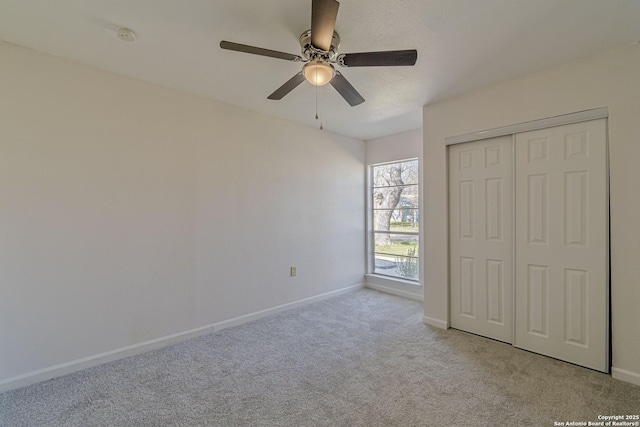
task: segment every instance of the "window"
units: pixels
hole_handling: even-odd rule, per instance
[[[373,165],[371,169],[371,219],[373,259],[373,273],[416,281],[419,279],[419,172],[417,159],[398,162]]]

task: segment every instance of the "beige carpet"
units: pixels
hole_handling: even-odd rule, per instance
[[[609,376],[458,331],[442,331],[422,324],[422,304],[369,290],[363,290],[189,341],[0,395],[0,425],[5,426],[553,426],[555,421],[597,421],[599,415],[637,414],[640,410],[640,388],[613,379]]]

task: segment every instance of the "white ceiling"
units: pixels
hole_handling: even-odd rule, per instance
[[[596,53],[614,46],[638,42],[640,38],[640,0],[341,0],[336,29],[342,38],[340,53],[416,48],[419,54],[415,67],[340,68],[344,75],[367,101],[351,108],[330,85],[322,89],[321,108],[325,130],[362,139],[369,139],[421,127],[423,105]],[[125,75],[214,99],[266,114],[313,126],[320,126],[315,119],[315,88],[305,82],[280,101],[267,101],[267,96],[301,69],[301,64],[219,49],[219,41],[224,40],[292,53],[299,54],[298,36],[310,26],[311,0],[0,0],[0,39]],[[116,37],[116,28],[130,27],[138,36],[134,43],[126,43]]]

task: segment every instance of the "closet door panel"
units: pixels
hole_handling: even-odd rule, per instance
[[[512,342],[512,205],[512,137],[508,136],[475,142],[449,146],[449,166],[450,302],[451,323],[452,327],[507,342]]]
[[[515,201],[516,211],[515,254],[515,305],[516,321],[515,346],[602,371],[608,371],[608,213],[606,158],[606,121],[602,119],[524,133],[516,135],[515,150]]]

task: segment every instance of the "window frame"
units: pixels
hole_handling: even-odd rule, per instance
[[[367,181],[367,270],[367,275],[378,277],[388,280],[399,282],[415,286],[421,286],[421,252],[422,254],[421,241],[420,224],[422,219],[421,210],[421,169],[420,160],[417,156],[404,159],[374,163],[368,166]],[[418,231],[382,230],[375,230],[375,212],[383,210],[392,210],[389,208],[385,208],[375,209],[374,196],[376,188],[391,188],[393,187],[415,187],[417,202],[414,207],[406,208],[411,210],[417,214]],[[386,254],[387,257],[391,256],[406,259],[414,259],[417,264],[417,273],[415,277],[409,277],[393,274],[386,274],[375,269],[376,254],[386,255],[381,252],[376,252],[376,234],[403,235],[415,237],[417,244],[415,255],[410,255]],[[376,167],[387,165],[406,163],[415,161],[417,165],[417,178],[415,183],[398,185],[382,186],[375,186],[374,171]],[[396,211],[403,208],[397,205],[393,210]]]

